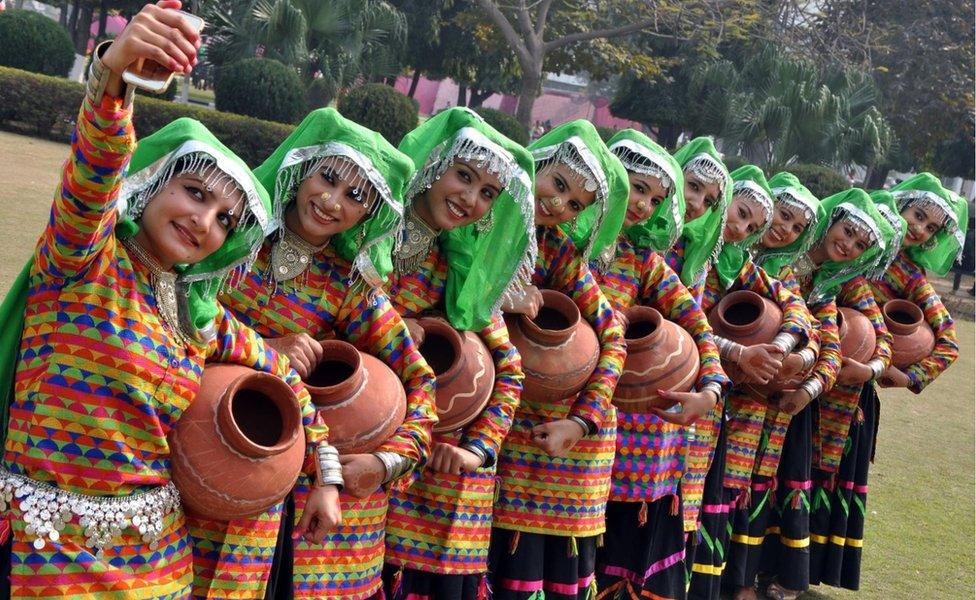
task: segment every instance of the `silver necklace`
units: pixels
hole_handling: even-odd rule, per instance
[[[180,326],[179,307],[177,296],[177,275],[172,271],[164,270],[156,258],[149,253],[133,236],[122,241],[123,246],[127,249],[128,253],[146,267],[150,272],[150,285],[156,300],[157,308],[164,325],[168,328],[179,343],[185,346],[190,344],[190,339]]]
[[[298,235],[284,225],[281,229],[281,234],[272,247],[271,258],[272,272],[276,282],[283,282],[293,279],[305,272],[310,265],[312,257],[326,247],[328,243],[319,246],[315,246],[307,242]]]
[[[439,233],[422,220],[415,212],[412,206],[406,211],[404,229],[399,247],[396,251],[396,270],[401,273],[413,273],[417,272],[429,254]]]

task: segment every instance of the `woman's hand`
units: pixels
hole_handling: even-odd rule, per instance
[[[197,62],[197,51],[201,45],[200,33],[177,12],[181,7],[180,0],[163,0],[155,4],[149,4],[136,14],[121,33],[117,36],[101,58],[103,64],[120,80],[121,74],[131,65],[141,60],[152,60],[164,68],[177,73],[189,73]]]
[[[386,469],[381,460],[372,454],[350,454],[339,456],[339,461],[342,466],[342,473],[344,484],[344,491],[357,498],[366,498],[380,488],[386,475]]]
[[[466,449],[446,443],[435,443],[433,446],[428,467],[436,472],[457,475],[475,471],[482,466],[482,459],[475,454]]]
[[[322,359],[323,351],[321,344],[305,332],[301,333],[289,334],[276,338],[264,338],[265,343],[279,353],[287,357],[291,366],[303,380],[311,374]]]
[[[772,344],[757,344],[744,348],[739,357],[737,364],[742,370],[748,382],[755,382],[765,384],[775,377],[783,365],[781,349]]]
[[[911,380],[907,374],[891,364],[879,380],[879,384],[883,387],[890,388],[908,388],[911,383]]]
[[[836,379],[837,383],[848,385],[862,384],[872,379],[874,374],[871,368],[865,364],[845,356],[842,360],[842,367]]]
[[[776,377],[778,381],[786,382],[797,378],[803,370],[804,364],[803,357],[798,353],[794,352],[787,355],[783,360],[781,369]]]
[[[580,424],[573,420],[567,419],[561,419],[535,426],[531,431],[531,442],[553,457],[562,457],[569,453],[573,446],[587,433]]]
[[[665,390],[657,390],[658,395],[665,399],[673,401],[681,406],[681,413],[670,412],[657,408],[651,408],[652,412],[662,419],[671,423],[684,426],[689,426],[706,414],[714,407],[717,401],[716,395],[711,391],[688,392],[680,392]]]
[[[797,415],[805,406],[809,404],[812,400],[809,394],[805,389],[801,388],[779,394],[775,404],[779,411],[788,413],[791,415]]]
[[[536,317],[543,304],[543,298],[541,293],[537,287],[530,285],[525,287],[514,297],[510,294],[506,294],[502,303],[502,311],[506,313],[524,314],[531,319]]]
[[[312,487],[306,502],[299,522],[292,534],[292,539],[303,537],[310,543],[321,544],[327,534],[341,524],[342,518],[338,488],[333,485],[321,487]]]

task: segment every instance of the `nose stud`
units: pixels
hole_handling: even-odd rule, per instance
[[[324,192],[320,195],[321,201],[326,202],[331,199],[332,195],[330,192]]]
[[[551,202],[552,206],[557,207],[561,206],[562,204],[562,199],[558,197],[552,197]]]
[[[644,210],[647,206],[646,202],[643,200],[638,200],[636,207],[639,210]]]

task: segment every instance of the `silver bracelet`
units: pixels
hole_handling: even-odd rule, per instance
[[[385,484],[398,479],[412,470],[414,465],[413,461],[394,452],[389,452],[382,451],[372,453],[383,463],[385,470],[385,474],[383,482]]]
[[[714,393],[715,397],[716,403],[721,399],[722,394],[722,390],[721,385],[715,382],[709,382],[702,387],[701,390],[703,393],[709,391]]]
[[[719,336],[714,336],[715,341],[720,353],[720,358],[732,361],[733,362],[738,363],[741,357],[745,347],[738,343]]]
[[[574,415],[570,415],[566,418],[576,423],[582,427],[584,432],[584,436],[589,435],[593,433],[593,429],[588,421],[578,416]]]
[[[779,348],[785,356],[791,352],[798,342],[797,336],[791,333],[781,332],[775,336],[771,343]]]
[[[868,361],[867,365],[871,369],[873,374],[872,379],[875,380],[879,379],[884,373],[886,369],[881,359],[874,358]]]
[[[811,400],[813,400],[820,396],[823,390],[823,386],[819,379],[810,378],[805,380],[801,383],[800,387],[807,392]]]
[[[808,371],[815,365],[817,356],[813,349],[809,348],[803,348],[799,353],[803,362],[802,367],[803,371]]]
[[[474,454],[479,458],[481,462],[481,466],[484,466],[487,462],[488,458],[486,453],[480,448],[473,444],[467,443],[465,444],[461,444],[460,447]]]
[[[94,106],[98,106],[102,101],[108,81],[113,73],[101,62],[101,57],[111,44],[111,39],[98,44],[93,51],[86,84],[86,94]],[[134,97],[135,87],[123,82],[123,107],[128,109],[131,105]]]
[[[333,485],[342,488],[344,483],[341,466],[337,449],[330,445],[322,443],[316,446],[314,450],[315,455],[316,477],[316,487],[322,487]]]

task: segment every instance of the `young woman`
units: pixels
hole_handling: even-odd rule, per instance
[[[313,111],[254,173],[273,192],[277,229],[265,239],[249,277],[221,296],[221,301],[283,353],[303,377],[309,375],[323,356],[318,340],[336,336],[381,359],[401,378],[408,399],[405,423],[373,453],[341,456],[345,487],[340,496],[343,523],[328,535],[321,546],[296,535],[306,529],[306,523],[294,519],[308,500],[314,482],[302,477],[287,505],[266,514],[265,538],[251,541],[253,561],[269,561],[280,539],[269,596],[288,597],[360,599],[371,597],[380,591],[388,487],[427,457],[435,414],[433,403],[434,376],[408,334],[407,328],[380,288],[392,264],[382,244],[397,232],[402,216],[401,195],[414,170],[409,159],[374,132],[344,118],[332,108]],[[389,466],[395,464],[407,465],[402,471]],[[279,538],[278,518],[284,520]]]
[[[507,307],[534,316],[541,303],[540,287],[558,290],[570,296],[595,331],[601,346],[597,367],[577,397],[547,404],[523,398],[499,458],[498,485],[491,544],[490,571],[495,599],[524,599],[541,592],[551,599],[575,599],[594,583],[594,565],[597,536],[605,530],[604,514],[614,454],[616,418],[611,400],[625,355],[623,330],[587,265],[588,260],[612,254],[627,208],[627,173],[588,121],[574,121],[556,127],[530,146],[536,161],[536,240],[539,252],[531,285],[523,288]]]
[[[782,311],[783,321],[776,338],[769,344],[743,345],[716,336],[721,356],[740,368],[749,381],[765,384],[775,377],[782,366],[782,360],[797,345],[806,345],[811,329],[810,318],[803,301],[777,280],[771,278],[751,260],[749,250],[762,236],[772,221],[773,201],[765,176],[756,166],[746,165],[733,172],[733,197],[728,209],[722,235],[724,244],[706,279],[702,308],[706,312],[730,291],[741,289],[752,291],[774,302]],[[750,478],[765,415],[765,405],[745,392],[741,380],[725,402],[725,417],[721,423],[716,454],[706,478],[701,535],[704,542],[696,549],[689,592],[691,597],[717,598],[729,543],[728,514],[731,505],[737,502],[747,503]]]
[[[215,301],[214,294],[231,272],[243,272],[272,217],[266,191],[242,162],[196,121],[181,118],[136,144],[131,124],[132,88],[125,89],[120,74],[135,61],[148,58],[185,73],[194,62],[200,36],[178,16],[179,2],[167,1],[145,7],[114,41],[97,47],[60,189],[33,258],[4,303],[5,324],[23,315],[22,335],[2,348],[5,360],[18,356],[15,376],[2,381],[4,392],[14,387],[2,470],[3,507],[12,529],[11,576],[0,579],[11,597],[103,596],[149,598],[181,598],[210,592],[194,585],[192,542],[172,479],[167,435],[196,394],[205,361],[233,362],[286,377],[299,396],[307,444],[329,454],[324,427],[313,425],[308,396],[287,363]],[[339,512],[335,479],[317,487],[308,506],[309,538],[318,541]],[[241,567],[237,573],[247,586],[250,573]],[[249,522],[242,522],[240,534],[249,538]]]
[[[609,149],[624,163],[630,183],[628,210],[611,265],[605,269],[590,265],[610,303],[619,314],[634,305],[650,306],[688,331],[694,337],[699,355],[700,365],[694,392],[666,394],[682,405],[678,423],[671,423],[659,415],[617,411],[617,439],[603,546],[597,550],[598,598],[623,599],[649,594],[659,598],[684,598],[685,589],[683,520],[678,492],[687,427],[712,409],[730,382],[722,370],[708,323],[697,303],[659,253],[667,250],[676,241],[682,228],[684,183],[680,167],[669,153],[641,133],[630,129],[619,132],[608,143]]]
[[[515,280],[525,275],[535,253],[529,237],[532,227],[532,158],[524,148],[499,134],[474,112],[460,107],[441,112],[405,137],[400,146],[419,169],[406,195],[408,204],[405,225],[401,230],[390,291],[396,309],[408,317],[438,310],[455,329],[478,332],[491,354],[495,369],[495,381],[490,401],[474,421],[461,430],[435,435],[429,464],[413,478],[411,487],[394,492],[387,523],[385,580],[390,598],[472,600],[484,593],[496,462],[500,445],[508,431],[521,393],[522,374],[519,356],[497,307],[503,292]]]
[[[810,407],[812,447],[806,443],[807,419],[802,412],[791,421],[779,472],[779,486],[783,491],[777,503],[783,508],[779,534],[767,537],[763,553],[763,570],[776,577],[766,593],[774,597],[794,598],[808,586],[807,569],[809,564],[809,582],[816,582],[824,544],[831,543],[829,535],[835,478],[848,435],[856,441],[860,432],[871,427],[872,410],[863,411],[864,420],[854,419],[861,383],[881,374],[890,352],[890,338],[863,274],[871,272],[886,261],[894,231],[864,191],[854,188],[822,200],[825,218],[819,221],[811,248],[793,261],[792,270],[809,306],[823,317],[821,353],[830,352],[831,330],[829,308],[822,307],[833,299],[837,306],[849,306],[867,315],[875,329],[877,342],[873,358],[864,364],[845,357],[833,388],[821,390]],[[852,502],[853,485],[840,484],[837,490],[839,503]],[[801,462],[808,458],[813,466],[808,481]],[[820,360],[822,368],[833,370],[837,367]],[[780,403],[780,409],[797,410]],[[848,452],[858,453],[855,443]],[[775,269],[775,262],[765,262]]]
[[[767,530],[782,541],[780,552],[771,553],[767,575],[790,573],[789,578],[806,577],[805,553],[808,543],[808,514],[804,502],[809,492],[811,410],[807,406],[816,396],[832,387],[840,362],[836,306],[831,298],[817,304],[807,304],[817,323],[816,335],[811,335],[809,344],[784,359],[784,367],[776,376],[785,380],[808,371],[807,377],[793,390],[780,393],[766,400],[765,418],[755,457],[749,489],[750,501],[731,511],[732,535],[722,585],[734,591],[736,600],[750,600],[756,597],[755,583]],[[774,206],[772,224],[754,248],[754,262],[802,298],[804,295],[789,264],[813,246],[818,225],[826,218],[820,203],[792,174],[781,172],[769,180]],[[778,485],[775,478],[786,439],[790,440]]]

